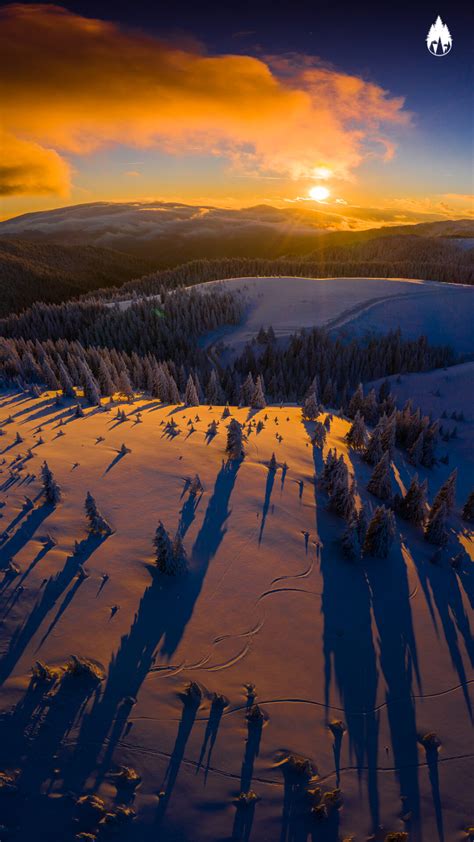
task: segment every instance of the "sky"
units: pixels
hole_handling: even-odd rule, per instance
[[[34,211],[97,201],[171,201],[236,208],[265,203],[281,207],[293,205],[327,211],[345,227],[347,212],[362,228],[375,224],[473,216],[473,14],[469,4],[408,3],[288,2],[190,3],[116,2],[70,2],[61,5],[34,3],[0,4],[0,219]],[[453,46],[448,55],[430,55],[425,36],[439,14],[450,30]]]

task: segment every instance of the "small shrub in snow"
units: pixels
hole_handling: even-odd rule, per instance
[[[69,663],[67,665],[67,672],[68,674],[77,678],[82,678],[95,683],[99,683],[105,679],[105,672],[98,664],[88,659],[81,656],[71,655]]]
[[[235,806],[240,809],[246,809],[254,805],[259,799],[258,795],[252,790],[247,791],[249,792],[241,792],[238,796],[234,801]]]
[[[199,706],[202,700],[202,696],[203,696],[201,688],[196,682],[192,681],[187,685],[183,694],[185,703],[191,706]]]
[[[132,767],[126,766],[122,766],[117,773],[114,774],[113,777],[118,787],[136,788],[141,781],[141,777],[137,771]]]

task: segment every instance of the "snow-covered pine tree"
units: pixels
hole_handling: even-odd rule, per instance
[[[350,418],[355,418],[357,412],[361,412],[363,405],[364,399],[364,395],[362,383],[359,383],[358,387],[353,394],[349,402],[348,409],[348,414]]]
[[[63,393],[64,397],[75,397],[75,392],[74,388],[73,383],[67,370],[62,360],[59,360],[58,365],[58,370],[59,380]]]
[[[53,474],[45,460],[41,468],[41,472],[44,494],[47,502],[52,505],[56,505],[61,499],[61,493],[60,488],[53,475]]]
[[[255,387],[251,399],[250,406],[255,409],[262,409],[266,407],[266,402],[262,384],[262,379],[260,375],[258,375],[255,383]]]
[[[358,522],[356,517],[352,517],[347,523],[341,538],[341,547],[343,556],[349,560],[354,561],[360,558],[361,550],[358,531]]]
[[[324,424],[318,421],[315,421],[314,433],[313,435],[312,442],[313,446],[322,449],[326,443],[327,433],[326,428]]]
[[[417,474],[412,480],[407,492],[397,507],[397,513],[406,520],[416,524],[422,524],[425,518],[426,506],[426,500],[427,484],[426,480],[420,484]]]
[[[86,516],[89,522],[89,529],[91,533],[96,534],[110,535],[112,531],[110,526],[98,509],[95,500],[91,494],[87,491],[85,502],[85,506]]]
[[[133,389],[131,384],[129,375],[127,370],[124,367],[120,372],[119,376],[118,385],[118,389],[119,393],[125,397],[130,401],[133,399],[134,395]]]
[[[384,506],[379,506],[376,509],[368,525],[363,548],[364,554],[380,558],[386,558],[388,555],[395,536],[395,519],[392,511]]]
[[[328,506],[329,510],[349,521],[353,518],[355,510],[355,505],[353,489],[348,483],[347,478],[337,480],[333,484],[329,494]]]
[[[313,390],[306,397],[302,407],[303,413],[303,419],[312,421],[316,419],[319,413],[319,408],[315,391]]]
[[[250,406],[255,389],[255,384],[251,373],[249,372],[242,386],[241,390],[242,402],[244,406]]]
[[[367,486],[368,491],[380,499],[385,501],[390,500],[392,496],[392,492],[390,474],[390,463],[389,452],[385,451],[382,457],[373,470],[371,477]]]
[[[433,502],[432,509],[438,508],[443,501],[446,505],[446,511],[448,515],[453,508],[455,503],[455,496],[457,476],[457,469],[454,470],[440,488]]]
[[[434,504],[427,519],[425,530],[425,538],[429,543],[440,547],[445,545],[448,541],[447,522],[448,509],[446,501],[442,499],[435,508]]]
[[[379,462],[383,455],[383,450],[381,441],[382,429],[379,423],[375,428],[368,442],[363,455],[364,460],[371,465],[375,465]]]
[[[243,437],[243,431],[242,426],[236,419],[232,418],[227,428],[227,442],[226,451],[228,454],[230,459],[235,459],[237,460],[243,458],[244,454]]]
[[[199,406],[199,399],[198,394],[192,375],[190,374],[187,381],[185,391],[185,397],[184,401],[186,406]]]
[[[349,445],[356,450],[362,450],[365,446],[367,436],[367,432],[364,420],[359,410],[357,411],[352,424],[345,438]]]
[[[173,575],[174,567],[173,546],[169,535],[161,521],[160,520],[153,543],[155,550],[155,557],[156,563],[161,572],[169,575]]]
[[[466,501],[462,510],[462,518],[466,521],[471,523],[474,522],[474,489],[469,495]]]

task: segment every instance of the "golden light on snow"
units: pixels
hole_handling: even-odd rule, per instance
[[[329,189],[320,185],[318,185],[311,188],[308,192],[310,198],[316,201],[323,201],[329,197],[330,193]]]

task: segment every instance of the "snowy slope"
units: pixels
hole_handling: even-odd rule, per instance
[[[239,326],[220,330],[205,338],[204,342],[211,343],[223,338],[226,344],[238,349],[257,334],[260,327],[272,325],[278,338],[287,336],[303,327],[322,326],[342,329],[349,335],[364,333],[368,330],[383,333],[400,326],[408,338],[426,335],[432,344],[450,344],[460,353],[474,353],[472,326],[474,322],[474,289],[460,285],[414,280],[366,278],[270,278],[261,277],[235,279],[199,285],[203,291],[212,291],[216,284],[242,294],[247,304],[245,318]]]
[[[213,842],[230,838],[263,841],[364,839],[379,827],[375,840],[392,830],[410,829],[410,840],[459,839],[472,819],[473,742],[472,733],[472,640],[468,618],[473,599],[473,538],[455,514],[450,545],[442,564],[431,564],[432,551],[417,529],[399,521],[397,541],[387,561],[343,562],[338,544],[343,522],[326,511],[324,494],[315,488],[313,475],[321,469],[321,454],[310,445],[311,424],[303,425],[299,408],[270,408],[253,415],[258,420],[268,415],[263,431],[249,434],[244,462],[226,464],[223,408],[176,408],[145,400],[124,407],[129,419],[121,424],[110,414],[89,410],[77,420],[46,395],[34,400],[21,394],[1,398],[0,423],[12,415],[0,443],[3,542],[0,547],[1,568],[12,560],[21,572],[0,582],[1,767],[3,771],[19,770],[19,789],[26,801],[17,818],[19,842],[68,842],[81,827],[71,824],[72,794],[98,793],[108,804],[132,802],[138,816],[116,836],[129,842]],[[61,666],[72,652],[96,659],[106,668],[106,679],[94,693],[80,682],[47,695],[29,685],[31,664],[37,659]],[[301,779],[292,777],[281,760],[290,752],[309,758],[323,792],[341,786],[344,806],[327,820],[311,818]],[[160,518],[172,534],[180,522],[191,567],[185,578],[172,582],[153,572],[152,538]],[[76,557],[73,543],[87,539],[82,501],[89,489],[115,532],[100,544],[88,539]],[[365,501],[368,468],[345,448],[346,421],[334,419],[327,444],[345,453]],[[62,487],[63,499],[53,512],[41,502],[38,472],[45,458]],[[245,683],[253,683],[266,719],[261,730],[247,726]],[[135,768],[142,778],[136,791],[118,788],[111,773],[124,763]],[[190,680],[200,682],[204,698],[197,709],[184,705],[180,695]],[[406,486],[414,470],[398,452],[392,482]],[[190,503],[185,481],[198,471],[205,490],[194,506]],[[430,500],[453,466],[441,465],[428,473]],[[237,809],[232,801],[250,788],[260,796],[255,808]],[[426,753],[418,738],[433,730],[442,741],[438,754]],[[447,559],[463,546],[470,555],[459,571],[452,570]],[[224,693],[229,703],[221,713],[211,710],[210,692]],[[38,424],[45,443],[34,446],[32,459],[13,461],[38,439]],[[460,463],[459,506],[469,479],[466,466]],[[219,420],[219,433],[210,441],[205,434],[210,419]],[[347,728],[340,739],[328,726],[334,720],[343,720]],[[266,463],[274,450],[280,466],[274,476]],[[172,437],[164,424],[173,416],[180,428]],[[245,421],[249,410],[231,410],[234,417]],[[118,459],[122,441],[132,452]],[[76,578],[81,561],[89,577]],[[41,541],[46,533],[55,539],[54,547]],[[136,408],[142,408],[142,423],[136,423]],[[35,502],[33,508],[24,505],[25,494]],[[198,415],[191,433],[187,422]],[[17,430],[25,441],[15,445]]]

